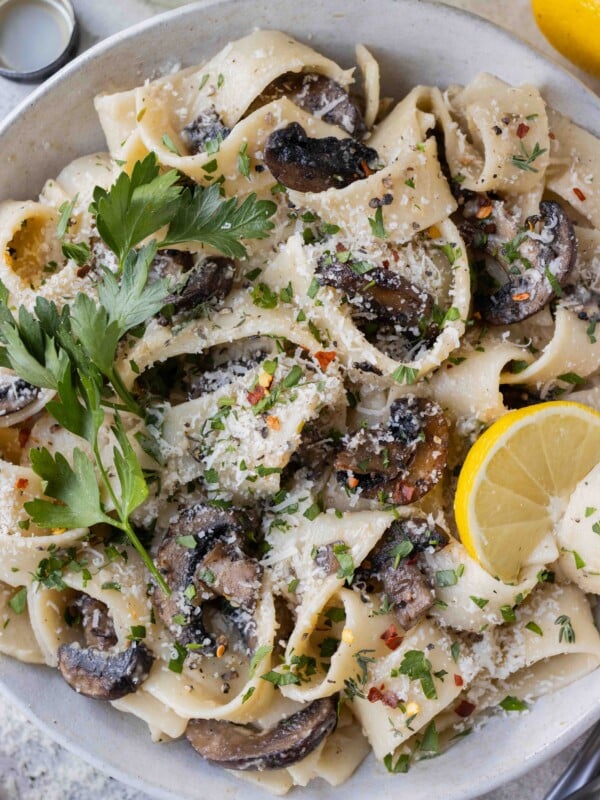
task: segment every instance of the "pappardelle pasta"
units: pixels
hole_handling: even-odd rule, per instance
[[[81,157],[45,184],[39,199],[0,204],[0,653],[58,668],[70,687],[144,719],[155,742],[185,736],[201,756],[280,795],[319,776],[335,786],[348,779],[370,750],[394,774],[436,753],[492,713],[523,712],[534,699],[598,668],[600,641],[587,594],[600,592],[599,426],[591,409],[599,410],[600,168],[597,138],[548,107],[534,86],[512,87],[484,73],[465,87],[416,87],[400,102],[380,96],[379,65],[363,45],[356,48],[359,77],[281,31],[257,31],[226,47],[209,61],[95,100],[109,153]],[[553,501],[547,530],[518,531],[506,486],[496,476],[498,524],[520,554],[509,570],[461,543],[453,512],[461,464],[485,429],[513,409],[567,400],[586,406],[591,419],[587,449],[574,450],[569,494],[549,467]],[[520,499],[516,513],[522,516],[547,501]],[[527,485],[527,460],[509,469]],[[538,440],[533,450],[551,452],[552,441]]]

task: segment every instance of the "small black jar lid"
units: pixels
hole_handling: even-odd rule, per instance
[[[67,0],[0,0],[0,76],[20,82],[41,82],[62,67],[74,56],[78,41],[78,23],[71,3]]]

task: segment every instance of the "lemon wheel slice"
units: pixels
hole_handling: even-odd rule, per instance
[[[528,407],[504,415],[485,431],[469,451],[458,480],[454,507],[457,526],[461,539],[469,554],[493,575],[507,582],[517,581],[521,568],[542,540],[553,531],[564,512],[570,496],[579,482],[600,460],[600,414],[588,407],[574,402],[553,401]]]

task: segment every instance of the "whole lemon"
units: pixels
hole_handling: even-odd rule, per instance
[[[600,76],[600,0],[532,0],[532,8],[538,27],[553,46],[570,61],[595,76]]]

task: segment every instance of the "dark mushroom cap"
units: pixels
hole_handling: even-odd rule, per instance
[[[357,433],[345,439],[342,450],[337,454],[334,464],[338,483],[360,489],[364,498],[377,498],[381,491],[394,503],[401,505],[414,502],[427,493],[440,479],[446,464],[448,449],[448,426],[441,408],[434,401],[413,396],[405,396],[394,401],[390,408],[390,415],[387,428],[362,429]]]
[[[188,724],[186,735],[195,750],[209,762],[229,769],[242,770],[266,770],[283,768],[298,762],[308,755],[335,729],[337,722],[337,695],[317,700],[289,717],[270,730],[259,732],[250,728],[224,721],[194,719]]]
[[[504,271],[507,279],[500,287],[488,294],[477,294],[476,305],[486,323],[497,325],[505,325],[520,322],[538,312],[560,293],[560,287],[565,284],[577,258],[577,242],[572,223],[560,205],[554,201],[543,201],[540,205],[540,213],[528,218],[521,230],[511,226],[503,211],[503,202],[495,200],[486,200],[493,212],[481,228],[468,221],[461,226],[461,230],[470,246],[491,256]],[[502,242],[497,232],[509,233],[514,238]]]
[[[342,139],[327,137],[320,139],[308,137],[304,129],[297,123],[292,123],[271,133],[266,142],[263,159],[276,180],[288,188],[303,192],[320,192],[332,188],[342,188],[357,180],[367,177],[376,168],[378,160],[377,152],[350,138]]]
[[[245,553],[244,531],[252,529],[253,523],[240,511],[226,511],[212,508],[203,504],[196,504],[180,513],[171,524],[159,547],[156,563],[172,593],[166,596],[157,585],[154,590],[154,603],[161,618],[178,643],[202,645],[200,654],[213,655],[218,645],[216,637],[205,628],[203,617],[203,604],[217,598],[225,600],[218,605],[240,632],[244,641],[248,642],[253,624],[253,616],[259,596],[262,569],[258,561]]]
[[[316,73],[286,73],[267,86],[253,105],[251,110],[284,96],[304,110],[320,118],[327,123],[340,127],[355,138],[360,139],[366,134],[367,128],[357,104],[339,84],[332,79]]]
[[[116,700],[136,691],[148,676],[154,660],[153,655],[143,643],[133,642],[126,650],[112,653],[92,647],[84,648],[75,643],[60,645],[58,652],[58,664],[62,677],[74,690],[91,698],[107,700]]]

